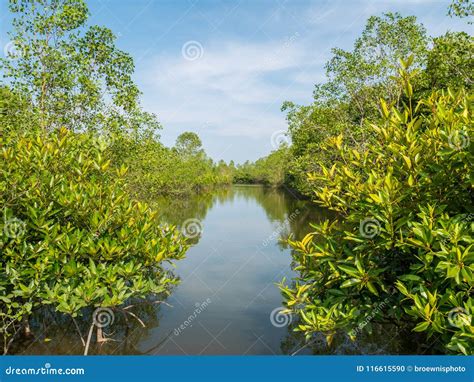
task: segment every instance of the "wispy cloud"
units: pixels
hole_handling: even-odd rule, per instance
[[[297,32],[280,41],[265,43],[232,42],[204,44],[202,58],[190,61],[181,56],[159,56],[150,61],[147,69],[144,73],[149,87],[156,95],[156,99],[148,99],[148,106],[153,107],[166,127],[171,124],[187,125],[188,129],[196,131],[209,130],[220,136],[236,136],[252,138],[261,138],[285,127],[285,119],[275,113],[285,99],[309,99],[311,94],[305,89],[301,89],[301,82],[309,79],[307,63],[310,61],[308,47],[303,41],[297,41],[301,36]],[[320,63],[313,64],[313,71],[321,71]],[[290,86],[294,81],[300,81],[299,86]],[[320,73],[316,73],[313,78],[320,77]]]
[[[315,2],[276,2],[270,7],[255,5],[259,10],[251,13],[248,4],[233,8],[222,17],[214,6],[208,9],[195,8],[205,25],[211,25],[210,30],[191,33],[196,23],[196,15],[182,21],[182,29],[161,53],[151,51],[140,63],[138,74],[139,81],[144,90],[144,106],[158,115],[165,128],[162,135],[166,144],[172,144],[177,135],[186,130],[195,131],[202,137],[206,150],[216,159],[255,159],[270,152],[272,148],[270,139],[273,132],[287,129],[285,115],[279,110],[285,99],[300,103],[311,103],[313,84],[325,81],[324,63],[329,59],[333,46],[350,50],[355,40],[360,34],[369,16],[386,12],[400,12],[404,15],[415,14],[427,28],[430,35],[439,35],[449,29],[466,29],[466,23],[446,17],[449,1],[429,0],[413,0],[391,1],[357,0],[350,2],[339,0],[326,0]],[[190,39],[197,40],[203,47],[197,59],[187,60],[182,54],[182,47]],[[240,29],[238,37],[232,30],[237,24]]]

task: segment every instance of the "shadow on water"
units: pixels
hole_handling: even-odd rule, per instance
[[[376,328],[371,336],[367,336],[354,343],[343,336],[336,336],[331,348],[317,335],[308,346],[302,336],[293,330],[297,323],[291,323],[288,317],[278,316],[282,298],[276,284],[284,278],[290,280],[296,276],[291,267],[291,249],[279,239],[291,237],[302,239],[311,229],[310,224],[329,217],[328,212],[318,208],[311,202],[298,199],[288,191],[254,186],[236,186],[216,190],[211,193],[195,195],[186,199],[162,198],[156,201],[155,206],[160,212],[160,220],[165,223],[176,225],[190,237],[191,247],[185,259],[179,262],[173,271],[181,280],[164,304],[151,302],[134,306],[134,313],[144,322],[145,328],[136,320],[119,313],[114,315],[114,322],[103,332],[111,339],[100,346],[93,345],[90,354],[387,354],[407,353],[407,348],[396,328]],[[69,318],[53,313],[45,308],[34,317],[33,324],[40,328],[41,336],[16,343],[12,352],[23,354],[81,354],[84,350],[77,330],[85,336],[91,322],[74,322]],[[391,330],[393,340],[387,344],[386,330]],[[193,223],[193,231],[187,231],[185,225]]]

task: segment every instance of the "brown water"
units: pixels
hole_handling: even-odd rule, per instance
[[[284,278],[291,280],[295,275],[291,268],[291,250],[279,240],[290,235],[301,239],[311,228],[308,224],[328,217],[327,213],[308,201],[299,200],[289,192],[256,186],[236,186],[181,200],[166,198],[157,202],[162,220],[189,228],[192,245],[185,259],[177,263],[173,271],[182,280],[163,304],[141,304],[132,311],[146,324],[145,329],[135,320],[125,322],[123,317],[117,315],[112,325],[103,329],[109,340],[105,344],[92,346],[90,354],[315,354],[406,353],[411,346],[403,343],[401,334],[393,327],[375,328],[374,333],[354,343],[343,336],[337,337],[330,349],[322,337],[316,336],[310,346],[304,346],[303,338],[293,332],[294,323],[291,317],[279,315],[278,310],[282,303],[282,297],[276,284]],[[11,350],[18,354],[82,354],[84,349],[73,323],[69,318],[45,311],[37,315],[33,321],[36,336],[16,343]],[[80,330],[86,334],[89,323],[79,321]]]

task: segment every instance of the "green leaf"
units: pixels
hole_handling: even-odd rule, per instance
[[[414,327],[413,331],[420,332],[426,331],[430,325],[430,322],[422,322],[415,326],[415,329]]]
[[[361,283],[361,281],[360,279],[352,278],[353,279],[349,279],[343,282],[340,287],[343,288],[345,288],[353,286]]]
[[[359,272],[354,268],[350,266],[346,265],[338,265],[338,268],[345,272],[346,273],[350,275],[355,277],[359,277],[361,276]]]

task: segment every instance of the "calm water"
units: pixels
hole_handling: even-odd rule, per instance
[[[338,338],[330,349],[320,337],[312,345],[303,348],[303,339],[293,332],[289,317],[275,316],[272,312],[281,307],[282,297],[276,284],[284,278],[290,280],[295,276],[291,268],[291,250],[279,240],[291,235],[301,239],[310,229],[309,223],[319,221],[328,214],[307,201],[298,200],[288,192],[268,189],[258,186],[235,186],[206,195],[199,195],[185,200],[165,199],[158,201],[162,220],[189,228],[193,244],[184,260],[177,262],[173,271],[182,280],[164,304],[144,304],[133,311],[147,324],[143,329],[134,319],[129,330],[122,317],[117,317],[113,324],[105,330],[107,336],[113,339],[100,346],[93,346],[90,353],[97,354],[257,354],[364,353],[405,352],[395,328],[379,328],[372,336],[354,344],[344,338]],[[83,348],[75,328],[69,319],[44,312],[33,324],[41,331],[41,335],[16,345],[13,349],[15,353],[32,354],[82,354]],[[79,323],[84,334],[88,323]],[[387,329],[392,340],[387,343]]]
[[[153,346],[157,338],[163,339],[171,332],[170,338],[156,352],[162,354],[266,354],[281,353],[281,343],[288,331],[286,327],[275,327],[269,318],[272,311],[281,306],[281,296],[276,284],[284,278],[292,279],[290,250],[280,243],[279,239],[293,233],[301,237],[308,228],[308,222],[316,220],[321,212],[307,202],[296,200],[291,194],[256,186],[236,186],[212,196],[208,201],[192,200],[181,209],[183,215],[180,220],[196,218],[201,221],[202,232],[196,243],[189,251],[186,259],[178,264],[177,271],[182,281],[168,301],[174,308],[163,307],[159,326],[148,339],[141,344],[145,348]],[[183,330],[179,331],[179,325],[195,314],[196,306],[206,301],[203,311],[196,314],[197,318]]]

